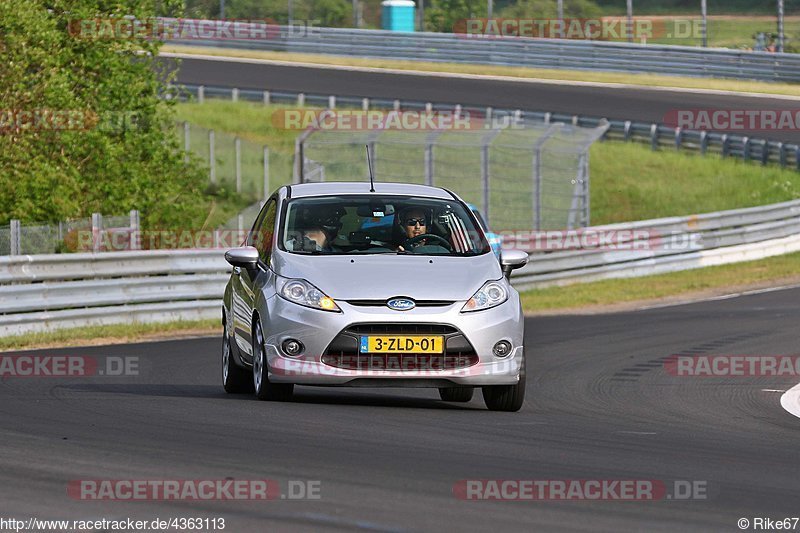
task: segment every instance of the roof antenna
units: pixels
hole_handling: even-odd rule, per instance
[[[365,145],[366,151],[366,155],[368,164],[370,181],[371,189],[370,187],[370,192],[375,192],[374,185],[374,179],[372,165],[371,157],[370,156],[369,145]]]

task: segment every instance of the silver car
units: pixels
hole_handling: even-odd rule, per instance
[[[475,387],[481,387],[486,406],[491,410],[516,411],[523,406],[525,388],[524,322],[519,296],[508,280],[511,271],[526,264],[527,253],[507,250],[499,263],[474,215],[462,199],[448,190],[418,185],[387,183],[352,183],[306,183],[282,187],[265,203],[242,247],[229,250],[224,256],[234,269],[224,292],[223,316],[222,375],[225,390],[234,394],[254,390],[260,400],[290,400],[294,385],[383,387],[436,387],[443,401],[470,402]]]

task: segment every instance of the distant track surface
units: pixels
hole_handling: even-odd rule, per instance
[[[624,88],[592,87],[563,84],[456,78],[408,74],[352,71],[320,67],[290,66],[192,58],[182,59],[178,75],[179,83],[250,89],[305,92],[309,93],[453,103],[465,105],[516,108],[648,122],[664,123],[666,114],[675,110],[721,109],[730,110],[798,110],[800,102],[778,98],[707,94],[644,88]],[[800,142],[800,132],[792,130],[778,131],[742,131],[737,133],[787,142]]]
[[[797,489],[800,483],[800,420],[782,411],[777,390],[789,389],[799,378],[693,378],[672,376],[663,367],[663,358],[673,354],[797,354],[800,290],[795,289],[682,306],[611,315],[529,318],[526,322],[529,394],[520,413],[496,413],[485,410],[479,394],[467,405],[438,402],[435,390],[297,388],[294,403],[259,402],[249,395],[226,395],[220,387],[218,338],[40,351],[39,355],[138,356],[139,376],[79,378],[8,378],[0,380],[0,495],[4,517],[87,518],[226,517],[226,531],[321,530],[416,531],[737,531],[738,518],[799,516]],[[700,481],[708,484],[707,500],[642,502],[464,501],[453,497],[452,486],[463,479],[631,479]],[[86,479],[275,479],[285,492],[289,480],[317,480],[322,484],[319,501],[83,502],[67,496],[68,481]]]

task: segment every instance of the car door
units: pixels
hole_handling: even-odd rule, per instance
[[[235,267],[233,268],[232,299],[235,339],[242,358],[248,363],[252,362],[252,353],[251,324],[257,292],[263,286],[263,282],[258,286],[259,278],[264,274],[265,266],[269,263],[263,263],[263,258],[261,268],[251,271]],[[244,245],[256,247],[259,251],[260,257],[267,249],[271,251],[271,242],[274,229],[277,201],[273,196],[263,207],[245,241]]]

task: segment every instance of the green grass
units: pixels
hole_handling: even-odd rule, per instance
[[[592,224],[601,224],[689,214],[761,205],[800,198],[800,173],[772,166],[763,167],[755,163],[722,158],[710,154],[704,157],[665,149],[653,153],[647,145],[609,141],[595,144],[591,150],[591,178]],[[290,182],[294,140],[298,132],[281,129],[272,123],[272,113],[284,107],[242,102],[235,103],[219,100],[208,100],[203,104],[179,104],[178,113],[182,119],[204,127],[235,134],[259,146],[267,144],[271,152],[271,189]],[[508,163],[502,172],[493,172],[497,177],[493,185],[498,192],[493,198],[492,211],[500,217],[505,213],[529,208],[524,194],[529,170],[515,169]],[[410,158],[397,148],[386,149],[384,162],[378,161],[378,174],[402,175],[403,167],[422,170],[422,162]],[[442,179],[468,199],[477,201],[478,187],[465,171],[460,179],[458,173],[447,171]],[[364,168],[362,149],[358,147],[342,158],[348,163],[330,172],[336,177],[360,176]],[[463,150],[443,149],[441,157],[455,168],[477,164],[477,150],[468,148]],[[496,229],[513,229],[500,218],[494,216]],[[323,157],[335,157],[337,153],[325,153]],[[501,162],[491,161],[496,169]],[[261,176],[260,166],[255,172]]]
[[[667,297],[697,296],[713,292],[731,292],[733,287],[742,288],[756,284],[774,284],[781,281],[800,283],[800,252],[756,261],[697,269],[667,274],[627,279],[616,279],[522,292],[523,311],[530,313],[634,302],[649,302]]]
[[[800,198],[800,173],[790,170],[711,155],[687,154],[665,149],[653,153],[648,146],[632,143],[604,142],[593,145],[590,156],[592,224],[600,224],[693,214],[768,204]]]
[[[47,332],[27,333],[23,335],[4,337],[0,338],[0,350],[6,351],[11,350],[42,348],[57,346],[78,346],[88,344],[102,344],[127,343],[144,340],[150,340],[163,335],[173,336],[188,335],[210,335],[221,331],[220,319],[211,320],[181,321],[162,323],[135,323],[84,327],[59,330]]]

